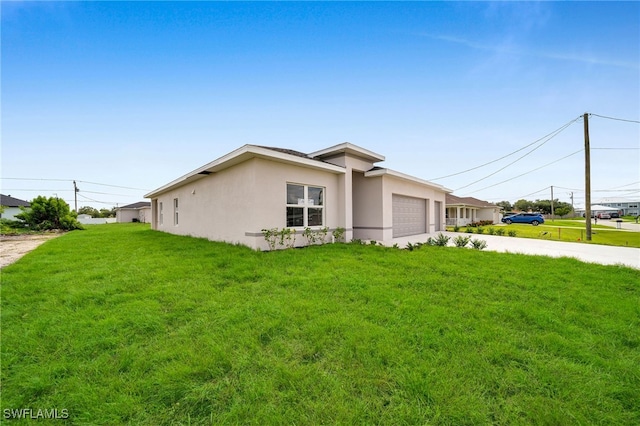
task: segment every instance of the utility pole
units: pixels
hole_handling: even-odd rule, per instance
[[[551,186],[551,218],[553,222],[554,216],[554,199],[553,190],[553,186]]]
[[[574,197],[573,192],[570,192],[570,196],[572,208],[572,213],[573,215],[574,207]]]
[[[76,214],[78,212],[77,201],[77,194],[79,191],[79,190],[76,184],[76,183],[75,179],[73,182],[74,188],[74,196],[75,206],[75,210]]]
[[[590,148],[589,131],[588,118],[589,114],[585,113],[583,116],[584,126],[585,159],[585,208],[586,230],[586,241],[592,241],[591,204],[590,159]]]

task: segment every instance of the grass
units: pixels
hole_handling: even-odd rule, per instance
[[[629,268],[588,264],[572,260],[426,246],[412,252],[383,247],[340,244],[264,253],[237,246],[155,232],[140,224],[97,225],[53,239],[2,271],[2,408],[67,409],[70,424],[432,424],[439,425],[504,424],[515,425],[640,424],[640,272]]]
[[[549,220],[543,224],[538,226],[526,224],[496,225],[482,227],[486,236],[490,228],[503,228],[506,232],[511,230],[516,231],[518,237],[540,239],[546,239],[558,241],[573,242],[581,242],[591,244],[631,247],[640,248],[640,232],[633,232],[625,230],[618,230],[609,226],[592,224],[592,241],[586,241],[586,227],[584,219],[570,220],[568,219],[562,220],[557,219],[553,221]],[[467,227],[460,227],[459,232],[466,232]],[[446,228],[452,232],[454,228],[450,226]]]

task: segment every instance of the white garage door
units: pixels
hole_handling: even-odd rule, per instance
[[[393,238],[398,237],[426,233],[426,200],[418,198],[411,197],[393,194],[392,197],[393,210],[392,214],[393,228]]]

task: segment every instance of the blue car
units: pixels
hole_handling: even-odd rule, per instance
[[[535,226],[540,225],[538,224],[544,223],[544,219],[541,214],[535,213],[520,213],[504,217],[501,221],[507,224],[518,223],[522,223],[531,224]]]

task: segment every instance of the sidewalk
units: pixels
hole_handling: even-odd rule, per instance
[[[636,248],[600,245],[583,243],[564,242],[536,239],[489,235],[483,235],[448,232],[441,232],[445,235],[454,238],[459,235],[470,236],[474,239],[479,239],[487,242],[486,250],[490,251],[536,255],[543,255],[553,257],[571,257],[586,262],[607,265],[621,264],[640,270],[640,249]],[[426,242],[429,237],[435,238],[439,233],[425,234],[396,238],[383,244],[387,246],[397,245],[403,249],[408,243]]]

